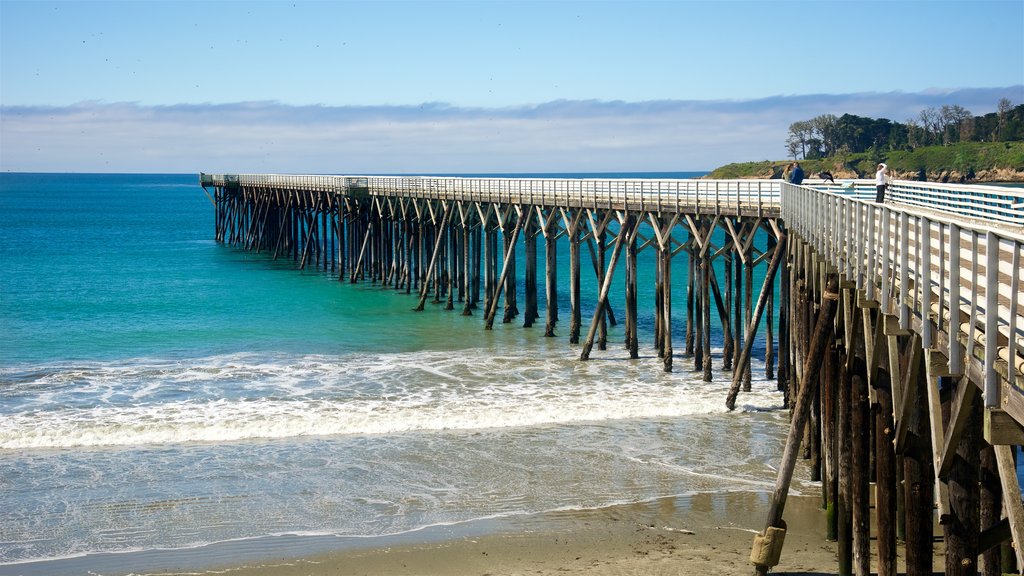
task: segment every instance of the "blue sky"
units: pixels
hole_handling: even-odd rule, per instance
[[[850,113],[905,121],[927,106],[958,103],[977,115],[994,110],[1000,96],[1024,104],[1024,0],[995,1],[630,2],[241,2],[0,2],[0,170],[168,172],[315,172],[322,173],[707,170],[728,162],[783,158],[788,124],[824,113]]]

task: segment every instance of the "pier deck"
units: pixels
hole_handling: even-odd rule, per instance
[[[1024,565],[1024,515],[1011,447],[1024,443],[1024,189],[896,181],[883,205],[873,203],[873,185],[862,180],[835,187],[811,180],[799,187],[777,180],[674,180],[245,175],[200,175],[201,186],[213,189],[217,241],[336,272],[339,279],[372,282],[416,295],[421,311],[427,298],[468,315],[481,309],[485,328],[491,328],[500,306],[504,323],[521,316],[525,327],[540,318],[538,256],[544,254],[545,335],[554,336],[561,291],[570,294],[569,339],[587,360],[594,346],[607,347],[607,325],[617,321],[608,299],[616,266],[625,265],[625,347],[637,357],[637,252],[655,252],[654,347],[668,372],[680,355],[712,380],[711,331],[722,330],[721,369],[733,372],[727,407],[750,385],[749,361],[752,343],[764,329],[767,376],[776,379],[792,410],[793,423],[765,530],[756,539],[752,559],[758,574],[780,563],[782,518],[794,462],[806,442],[814,479],[822,482],[824,507],[830,510],[828,536],[839,539],[840,573],[869,573],[870,542],[875,540],[878,574],[895,574],[896,538],[905,543],[908,572],[931,565],[932,517],[937,509],[946,545],[947,573],[962,573],[956,566],[977,566],[1018,572]],[[672,259],[686,255],[686,311],[681,355],[673,348]],[[583,251],[587,251],[599,290],[585,334],[580,288]],[[557,279],[559,242],[569,245],[570,273],[566,287]],[[868,485],[875,486],[877,527],[871,530]],[[1016,565],[1006,566],[998,550],[1012,540]],[[525,270],[519,285],[516,253],[521,243]],[[753,269],[764,266],[764,282],[755,287]]]

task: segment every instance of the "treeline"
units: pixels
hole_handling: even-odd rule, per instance
[[[898,151],[911,151],[926,146],[947,145],[963,142],[1007,142],[1024,140],[1024,104],[1015,106],[1005,97],[998,103],[997,111],[976,117],[959,105],[944,105],[939,108],[931,107],[921,111],[917,117],[902,123],[847,114],[838,117],[830,114],[791,124],[786,142],[787,152],[792,159],[819,159],[853,153],[880,153]]]

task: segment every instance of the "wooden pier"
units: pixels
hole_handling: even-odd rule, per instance
[[[199,175],[216,208],[216,239],[225,243],[334,273],[340,280],[369,282],[411,294],[421,311],[428,300],[466,315],[482,314],[484,329],[491,329],[496,317],[532,326],[541,313],[538,240],[543,240],[545,335],[555,336],[561,295],[569,294],[568,341],[579,346],[581,361],[608,345],[608,325],[621,320],[630,357],[639,357],[637,253],[653,251],[654,346],[667,372],[679,358],[690,358],[708,382],[713,377],[711,331],[721,329],[721,369],[733,372],[725,402],[729,409],[750,385],[750,354],[762,329],[767,373],[785,394],[793,419],[764,531],[755,538],[751,559],[757,575],[784,564],[785,502],[797,458],[808,458],[814,480],[821,481],[829,538],[838,541],[840,574],[895,574],[897,543],[903,543],[906,574],[931,574],[936,518],[943,534],[947,574],[1019,573],[1024,564],[1024,509],[1016,473],[1015,446],[1024,444],[1024,189],[896,181],[883,205],[872,203],[873,187],[866,181],[842,188],[811,181],[800,187],[777,180],[664,180],[245,175]],[[685,314],[681,354],[673,341],[673,261],[686,257]],[[625,266],[622,318],[608,304],[618,266]],[[594,302],[581,302],[581,276],[593,273],[598,290]],[[559,245],[569,244],[567,290],[558,278]],[[764,280],[755,286],[754,269],[761,266]]]

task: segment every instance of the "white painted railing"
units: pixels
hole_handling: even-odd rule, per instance
[[[622,209],[658,212],[722,213],[777,213],[780,201],[781,180],[761,180],[565,179],[523,178],[397,177],[374,176],[366,178],[368,190],[371,195],[488,202],[493,203],[588,208]]]
[[[885,197],[886,202],[910,205],[973,219],[1005,224],[1024,228],[1024,187],[953,184],[896,180],[891,183]],[[818,190],[854,197],[865,200],[874,200],[876,192],[874,181],[865,179],[853,180],[842,179],[832,183],[816,180],[805,180],[804,184]]]
[[[346,193],[355,188],[373,195],[597,208],[613,208],[648,211],[684,211],[694,213],[770,213],[779,209],[782,180],[626,179],[490,178],[459,177],[247,174],[231,175],[201,175],[201,181],[213,186],[236,185],[261,188],[297,189]],[[886,197],[888,202],[911,205],[976,219],[1024,227],[1024,188],[918,182],[897,180],[892,183]],[[822,191],[869,200],[874,199],[875,189],[872,180],[840,180],[833,184],[809,179],[804,185]]]
[[[1024,254],[1024,234],[1012,227],[971,223],[955,216],[950,218],[902,204],[878,204],[855,197],[787,184],[783,185],[781,214],[788,228],[797,233],[857,285],[869,300],[878,301],[883,311],[899,317],[901,327],[910,329],[912,317],[919,324],[924,348],[936,346],[936,330],[941,329],[949,335],[946,351],[953,373],[963,370],[965,358],[973,356],[976,341],[984,347],[984,372],[986,380],[986,406],[999,406],[999,373],[996,368],[997,359],[1007,363],[1009,385],[1024,385],[1019,379],[1024,371],[1024,268],[1020,265]],[[961,333],[967,334],[966,350],[958,339]]]

